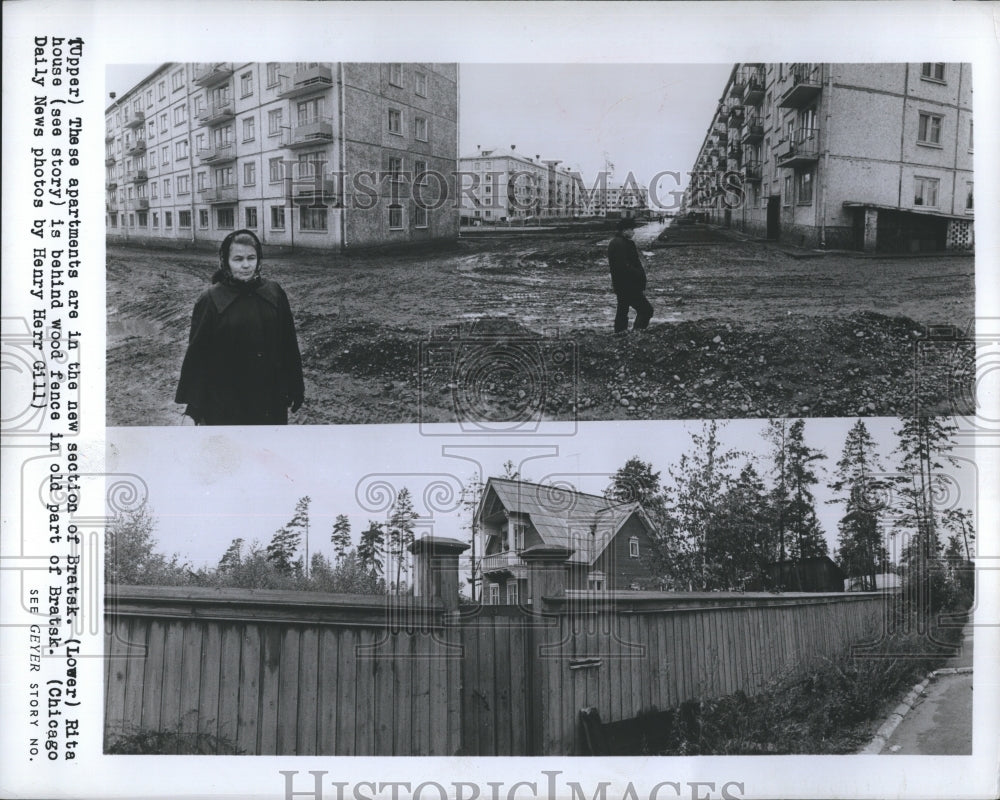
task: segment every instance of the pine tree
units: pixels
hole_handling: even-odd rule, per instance
[[[372,578],[377,580],[382,578],[384,572],[383,565],[385,534],[383,525],[369,519],[368,528],[362,532],[357,550],[357,556],[362,567]]]
[[[804,420],[800,419],[789,422],[783,419],[770,421],[764,436],[772,445],[773,470],[775,485],[771,493],[771,501],[774,506],[779,542],[779,563],[789,559],[795,561],[828,553],[828,547],[815,511],[815,500],[812,489],[819,481],[813,464],[826,457],[823,453],[806,445],[804,439]]]
[[[298,530],[285,526],[276,530],[266,549],[266,559],[281,575],[289,575],[301,571],[301,560],[295,560],[301,541],[301,535]]]
[[[231,573],[238,569],[242,561],[242,554],[244,542],[243,538],[235,538],[231,543],[221,558],[217,567],[217,571],[221,573]]]
[[[399,594],[401,586],[401,575],[407,571],[405,562],[409,544],[414,541],[414,523],[418,516],[414,511],[410,492],[405,486],[400,491],[390,511],[386,533],[388,553],[395,559],[395,592]]]
[[[835,467],[835,478],[828,486],[842,496],[828,502],[844,504],[845,512],[838,524],[838,561],[848,576],[861,578],[861,590],[876,590],[876,575],[888,569],[888,552],[882,537],[882,518],[884,511],[880,504],[879,493],[885,484],[875,442],[863,420],[859,419],[846,435],[842,456]]]
[[[339,514],[336,518],[331,534],[331,538],[337,562],[341,561],[347,551],[351,546],[351,534],[350,523],[347,515]]]

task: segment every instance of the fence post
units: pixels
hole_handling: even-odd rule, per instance
[[[458,556],[471,546],[455,538],[427,536],[410,543],[409,548],[414,557],[415,569],[414,597],[426,598],[440,597],[446,612],[455,611],[459,604],[459,581]]]
[[[554,741],[553,733],[561,728],[563,721],[557,717],[560,712],[558,700],[553,699],[553,691],[561,677],[561,660],[549,647],[558,642],[560,631],[559,620],[553,614],[545,615],[544,597],[564,596],[568,581],[568,559],[574,550],[562,547],[539,545],[522,551],[519,556],[528,566],[529,574],[527,595],[531,603],[530,654],[531,702],[529,707],[531,732],[530,751],[532,755],[550,755],[563,754],[551,752]]]

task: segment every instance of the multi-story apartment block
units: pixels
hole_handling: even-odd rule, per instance
[[[614,215],[633,216],[648,209],[648,188],[633,180],[628,180],[625,184],[608,185],[599,181],[585,195],[585,215],[590,216],[603,216]]]
[[[876,251],[971,250],[974,242],[972,82],[970,65],[953,63],[875,64],[738,64],[733,68],[702,145],[684,201],[685,210],[706,212],[712,221],[796,245]]]
[[[269,244],[338,249],[457,237],[457,66],[452,64],[346,63],[271,63],[165,63],[106,109],[106,221],[108,237],[147,240],[218,241],[235,228],[250,228]]]
[[[582,207],[582,182],[578,174],[560,166],[559,160],[543,160],[539,154],[532,157],[520,155],[512,145],[510,152],[478,148],[476,155],[460,158],[460,165],[462,176],[462,218],[469,222],[503,222],[532,219],[571,218],[580,215]]]

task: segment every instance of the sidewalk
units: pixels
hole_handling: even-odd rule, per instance
[[[932,680],[914,702],[912,709],[903,718],[882,749],[881,754],[912,755],[970,755],[972,751],[972,721],[973,675],[970,671],[956,674],[941,674]],[[948,660],[942,669],[971,669],[973,661],[973,626],[967,623],[963,632],[962,648],[958,655]]]

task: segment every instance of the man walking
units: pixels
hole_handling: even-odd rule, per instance
[[[614,324],[614,330],[617,335],[628,331],[629,307],[636,309],[636,317],[633,324],[633,330],[642,330],[647,327],[653,313],[653,307],[644,295],[646,284],[646,274],[641,262],[637,247],[633,240],[634,230],[639,224],[632,218],[622,218],[617,225],[615,234],[608,247],[608,257],[613,290],[617,297],[617,309]]]

